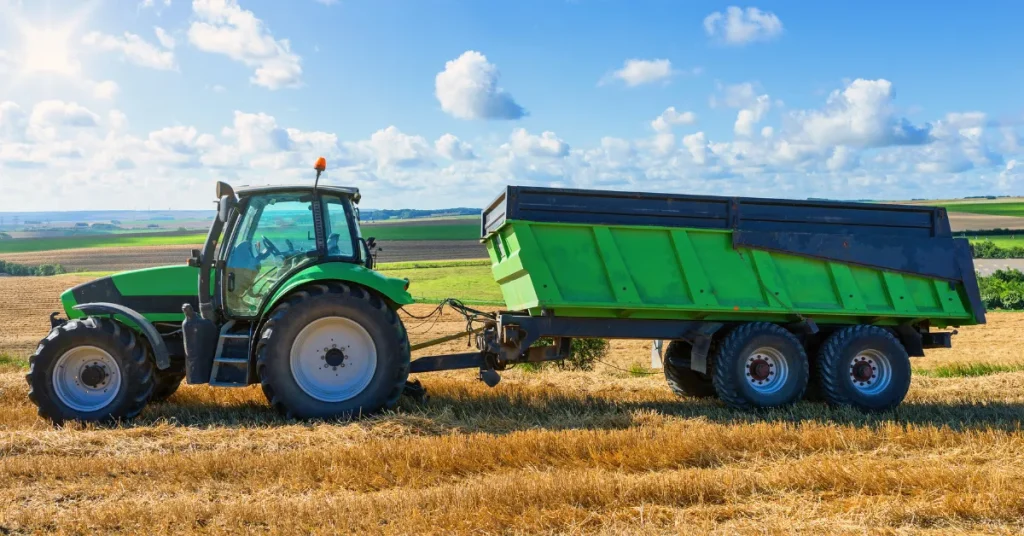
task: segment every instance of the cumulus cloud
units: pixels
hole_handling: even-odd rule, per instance
[[[176,41],[167,31],[160,27],[154,27],[154,31],[158,40],[164,48],[169,49],[174,49],[176,45]]]
[[[807,141],[819,146],[830,146],[845,145],[855,147],[880,147],[894,145],[914,145],[928,143],[931,139],[931,125],[915,126],[908,119],[896,116],[892,103],[894,94],[891,82],[883,79],[873,80],[855,79],[843,91],[835,90],[828,98],[826,109],[821,111],[799,112],[793,116],[799,135]]]
[[[233,127],[225,133],[237,139],[237,147],[242,153],[251,154],[282,151],[290,149],[291,139],[287,131],[279,127],[274,117],[264,113],[246,113],[239,111],[235,111]]]
[[[92,84],[92,88],[93,96],[98,99],[107,100],[113,100],[119,92],[120,88],[118,84],[110,79]]]
[[[441,105],[443,111],[459,119],[497,119],[512,120],[524,117],[527,113],[508,92],[498,86],[500,74],[496,66],[488,62],[487,58],[479,52],[471,50],[463,53],[459,58],[446,62],[445,69],[435,77],[435,95]]]
[[[138,35],[126,31],[122,36],[116,36],[93,31],[83,36],[82,43],[87,46],[106,52],[120,52],[123,59],[140,66],[160,70],[177,70],[173,52],[168,49],[162,48],[150,43]],[[158,39],[161,33],[157,31]]]
[[[674,106],[670,106],[651,122],[651,127],[657,132],[671,132],[672,126],[679,125],[690,125],[696,123],[696,116],[692,111],[678,112]]]
[[[513,131],[508,142],[505,146],[511,153],[520,156],[530,156],[548,158],[556,158],[568,156],[570,146],[553,132],[546,131],[539,135],[531,135],[524,129],[520,128]]]
[[[255,70],[250,80],[253,84],[273,90],[301,86],[301,57],[291,51],[289,39],[276,39],[260,20],[250,11],[242,9],[235,0],[194,0],[192,6],[196,20],[189,26],[188,39],[191,44],[202,51],[224,55]]]
[[[98,126],[99,116],[87,108],[76,103],[57,100],[47,100],[38,103],[33,108],[29,120],[29,126],[33,128],[68,127],[79,127],[84,128]]]
[[[620,80],[630,87],[653,83],[661,81],[667,81],[673,74],[672,66],[670,60],[666,59],[655,59],[651,60],[637,59],[629,59],[624,62],[623,67],[611,73],[611,78]],[[601,82],[603,83],[607,82],[607,79]]]
[[[435,150],[442,156],[450,160],[471,160],[477,157],[468,143],[462,141],[457,137],[447,132],[435,141]]]
[[[368,145],[372,150],[377,159],[378,167],[383,168],[391,166],[398,167],[414,167],[428,162],[430,151],[430,146],[422,136],[407,135],[394,126],[390,126],[377,131],[371,135]]]
[[[771,104],[768,95],[760,95],[753,100],[750,105],[742,109],[738,113],[734,126],[734,130],[737,135],[746,136],[752,136],[754,131],[754,127],[761,121],[764,115],[770,108]]]
[[[778,37],[783,31],[783,26],[781,21],[774,13],[762,11],[755,7],[749,7],[745,9],[735,6],[730,6],[724,12],[714,12],[708,15],[703,22],[706,33],[712,38],[730,45],[743,45],[758,41],[767,41]]]

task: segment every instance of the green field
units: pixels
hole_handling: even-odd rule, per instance
[[[977,214],[1003,216],[1024,217],[1024,203],[1020,202],[995,202],[993,203],[942,203],[937,206],[943,206],[950,212],[970,213]]]
[[[439,302],[446,298],[456,298],[471,304],[490,304],[499,305],[503,304],[501,292],[491,273],[491,264],[489,260],[469,260],[461,261],[383,263],[377,268],[383,273],[393,277],[408,278],[411,282],[409,292],[420,302]]]
[[[200,244],[206,239],[204,234],[140,236],[126,236],[115,234],[98,235],[34,238],[0,240],[0,253],[11,253],[32,252],[65,249],[114,247],[126,247],[188,245]]]

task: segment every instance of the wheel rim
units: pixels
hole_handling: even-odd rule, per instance
[[[885,390],[892,381],[892,365],[890,359],[883,353],[877,350],[870,349],[859,352],[849,363],[849,374],[854,388],[865,394],[875,395]]]
[[[779,350],[769,347],[761,347],[750,353],[745,361],[745,377],[749,386],[755,391],[761,394],[769,394],[774,393],[781,389],[785,384],[789,374],[788,360]]]
[[[122,376],[117,362],[109,353],[102,349],[92,346],[80,346],[65,352],[58,360],[52,372],[52,381],[55,393],[59,400],[72,410],[80,412],[91,412],[99,410],[107,406],[116,398],[121,386]]]
[[[301,331],[293,343],[290,356],[291,372],[298,386],[309,396],[324,402],[340,402],[353,398],[363,391],[373,378],[377,364],[376,347],[369,333],[358,322],[342,317],[325,317],[312,322]]]

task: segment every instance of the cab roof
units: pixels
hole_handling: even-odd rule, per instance
[[[242,186],[237,189],[236,194],[241,197],[279,192],[286,192],[305,191],[312,192],[313,186],[307,183],[303,184],[270,185],[254,186]],[[327,185],[317,186],[318,191],[351,197],[355,202],[359,201],[361,196],[358,188]]]

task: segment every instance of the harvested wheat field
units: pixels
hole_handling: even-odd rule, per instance
[[[395,412],[355,422],[290,422],[272,415],[258,387],[231,390],[189,385],[165,403],[151,405],[136,422],[114,428],[71,426],[59,429],[37,418],[27,398],[22,368],[0,368],[0,533],[393,533],[650,533],[787,534],[793,532],[855,534],[1019,533],[1024,530],[1024,371],[948,378],[916,376],[907,403],[895,412],[872,417],[804,402],[788,410],[754,413],[729,410],[712,401],[674,398],[660,374],[634,375],[620,370],[650,361],[646,342],[614,343],[606,360],[594,372],[508,370],[497,388],[489,389],[467,372],[421,375],[432,397],[425,405],[403,400]],[[982,363],[1011,367],[1024,364],[1024,314],[992,314],[989,326],[961,329],[954,348],[914,362],[916,371],[934,371],[951,364]],[[437,324],[405,319],[414,342],[462,330],[463,319],[448,312]],[[46,334],[45,317],[21,323],[25,341]],[[443,351],[465,351],[462,340],[448,343]],[[67,286],[69,278],[53,278],[55,288]],[[5,310],[2,325],[9,331],[11,313]],[[54,304],[33,305],[37,312]]]

